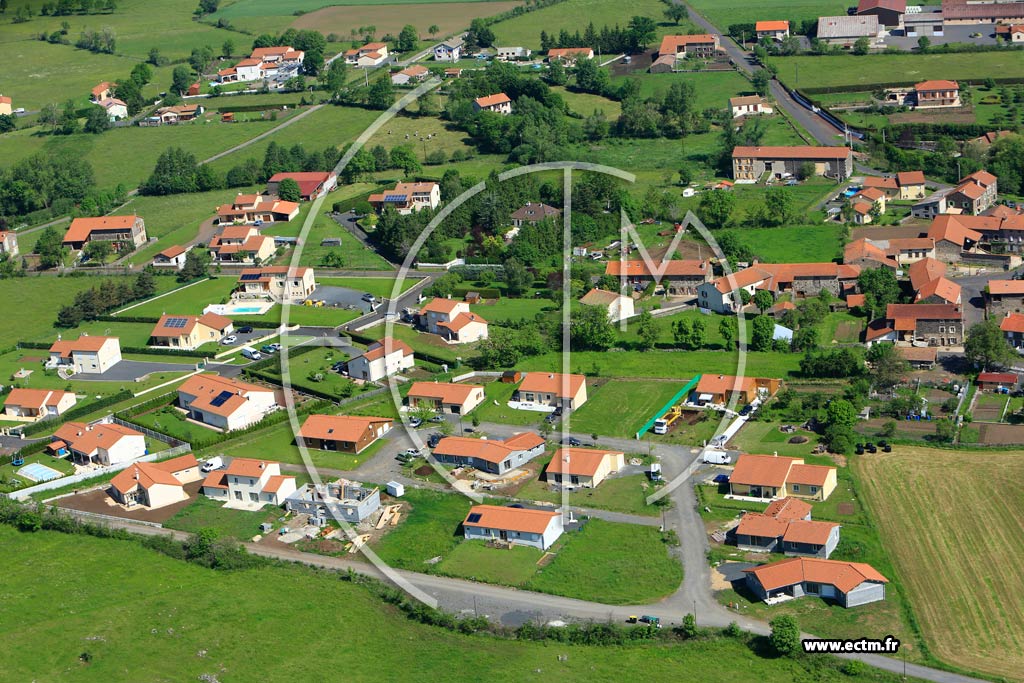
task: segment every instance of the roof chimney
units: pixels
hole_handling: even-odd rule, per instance
[[[778,453],[777,451],[773,451],[773,457],[778,457]]]

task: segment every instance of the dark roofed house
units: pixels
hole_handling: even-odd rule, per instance
[[[554,219],[561,215],[561,210],[539,202],[528,202],[511,215],[511,222],[514,227],[520,227],[525,224],[534,224],[546,219]]]
[[[866,15],[872,15],[877,17],[880,24],[889,27],[897,27],[901,25],[903,16],[906,12],[906,0],[860,0],[857,6],[856,14],[861,16]]]

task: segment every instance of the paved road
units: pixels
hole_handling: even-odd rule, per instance
[[[195,370],[196,362],[189,363],[183,359],[181,362],[162,362],[122,360],[102,374],[77,374],[73,377],[75,381],[128,382],[135,381],[153,373],[164,372],[190,372]]]
[[[365,246],[371,249],[376,249],[369,241],[368,234],[357,224],[358,216],[354,212],[350,211],[343,213],[331,212],[330,217],[351,234]]]

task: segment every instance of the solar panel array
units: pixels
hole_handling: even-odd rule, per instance
[[[261,277],[259,273],[243,273],[240,278],[241,281],[248,281],[257,280]]]
[[[229,391],[221,391],[215,398],[211,400],[211,405],[214,407],[219,407],[223,405],[232,395],[233,397],[233,393]]]
[[[408,195],[404,194],[386,194],[384,200],[384,201],[389,202],[404,202],[408,200]]]
[[[470,523],[475,523],[479,522],[482,516],[480,513],[473,513],[468,516],[467,521]]]
[[[168,328],[184,328],[188,322],[187,318],[174,317],[166,319],[164,326]]]

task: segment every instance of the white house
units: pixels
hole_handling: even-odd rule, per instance
[[[47,447],[58,456],[69,455],[78,464],[90,464],[106,466],[133,461],[146,455],[147,451],[144,434],[122,425],[111,423],[86,424],[78,422],[68,422],[55,431],[52,442]]]
[[[34,420],[62,414],[75,405],[77,399],[74,393],[57,390],[39,389],[13,388],[6,397],[3,404],[5,417],[10,418]]]
[[[160,252],[154,257],[152,265],[157,268],[164,268],[176,270],[181,270],[184,266],[188,253],[192,250],[192,246],[183,247],[179,245],[173,245]]]
[[[751,115],[772,114],[774,110],[767,102],[764,98],[756,95],[730,98],[729,103],[733,119],[740,117]]]
[[[240,299],[261,298],[277,302],[288,300],[294,302],[302,301],[310,296],[316,288],[314,268],[304,267],[273,266],[247,269],[242,270],[239,277]]]
[[[522,466],[545,452],[546,446],[545,439],[535,432],[524,432],[501,440],[456,436],[451,436],[440,439],[432,455],[440,462],[456,466],[471,467],[481,471],[496,474],[502,474]]]
[[[618,472],[625,467],[624,453],[620,451],[599,450],[583,448],[561,448],[555,452],[545,471],[545,478],[550,483],[588,488],[596,487],[611,474]]]
[[[268,503],[277,506],[284,505],[285,499],[296,491],[295,476],[282,476],[280,472],[280,464],[276,462],[244,458],[234,458],[225,470],[215,471],[209,474],[203,482],[201,490],[204,495],[215,500],[220,500],[230,504],[243,504],[247,507],[259,508]]]
[[[190,418],[225,431],[242,429],[258,422],[266,415],[280,408],[275,391],[236,380],[209,374],[198,374],[187,379],[178,389],[178,405],[188,412]]]
[[[76,374],[100,374],[104,373],[122,360],[119,339],[115,337],[91,336],[83,334],[76,340],[58,340],[50,347],[47,367],[56,367],[63,366],[69,368]]]
[[[562,514],[558,511],[541,510],[484,505],[472,506],[463,523],[465,539],[486,541],[499,540],[513,544],[534,547],[541,550],[548,550],[563,533]]]
[[[528,48],[520,46],[512,46],[510,47],[496,47],[497,57],[500,61],[509,61],[517,59],[527,58],[532,55],[532,51]]]
[[[755,25],[756,37],[758,41],[766,37],[776,41],[781,41],[790,35],[790,25],[788,20],[773,20],[771,21],[757,21]]]
[[[469,304],[463,301],[435,298],[420,310],[419,315],[421,324],[428,333],[439,335],[450,343],[468,343],[488,338],[488,322],[481,317],[470,311]]]
[[[349,64],[364,68],[370,68],[378,66],[387,61],[389,54],[387,44],[382,42],[373,42],[366,44],[359,48],[350,49],[344,53],[344,60]]]
[[[450,62],[457,62],[462,58],[464,43],[461,38],[453,38],[442,42],[435,46],[433,52],[435,61]]]
[[[635,311],[633,298],[598,288],[593,288],[579,300],[581,304],[593,306],[598,306],[607,309],[610,322],[615,322],[632,317]]]
[[[426,208],[436,209],[441,200],[439,184],[434,182],[414,182],[412,183],[397,183],[394,189],[369,195],[368,201],[377,213],[383,212],[386,207],[393,207],[399,214],[406,215],[420,211]]]
[[[412,348],[404,342],[386,337],[369,345],[365,353],[348,361],[347,370],[351,378],[375,382],[390,376],[412,368],[414,364],[414,354]]]
[[[97,105],[104,109],[110,121],[113,122],[128,118],[128,111],[126,103],[119,99],[115,98],[107,98],[100,101]]]
[[[475,112],[486,111],[497,113],[503,115],[509,115],[512,111],[512,100],[504,93],[498,93],[487,96],[481,97],[475,99],[473,104]]]
[[[138,505],[152,509],[156,509],[186,500],[188,496],[182,485],[200,480],[198,464],[194,455],[189,454],[158,463],[141,462],[133,464],[121,471],[112,479],[108,494],[117,502],[128,509]]]

